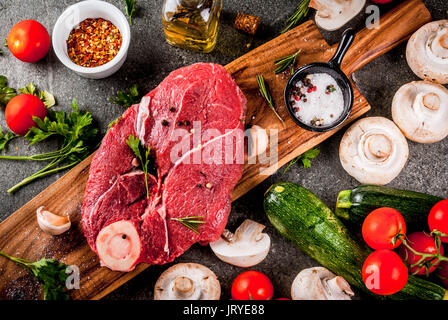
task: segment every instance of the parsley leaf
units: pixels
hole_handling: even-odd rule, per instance
[[[14,97],[17,95],[16,90],[7,86],[7,79],[5,76],[1,75],[0,76],[0,105],[6,106],[9,101]]]
[[[20,93],[27,94],[35,95],[37,97],[41,100],[47,108],[50,108],[56,104],[56,101],[54,96],[46,90],[44,91],[37,90],[37,89],[33,83],[29,83],[26,87],[23,88],[18,90]]]
[[[7,132],[6,134],[3,134],[3,131],[1,127],[0,128],[0,151],[6,150],[7,144],[12,140],[18,136],[11,132]]]
[[[139,86],[135,84],[129,88],[128,92],[123,91],[119,91],[117,92],[117,96],[114,98],[109,98],[109,101],[122,106],[128,108],[135,104],[139,103],[142,97],[142,96],[139,91],[138,87]]]
[[[316,148],[312,148],[301,155],[290,161],[290,162],[283,172],[283,174],[293,165],[299,161],[300,160],[301,160],[304,168],[311,168],[311,160],[316,158],[320,153],[320,150]]]
[[[131,26],[133,24],[133,20],[132,19],[135,13],[135,0],[124,0],[126,8],[126,14],[128,15]]]
[[[129,147],[130,147],[134,154],[139,160],[142,167],[143,171],[145,174],[145,182],[146,188],[147,198],[149,198],[149,188],[148,184],[147,177],[149,170],[148,170],[150,159],[150,147],[149,145],[146,149],[145,147],[141,141],[136,137],[132,135],[129,135],[127,140],[126,141]]]
[[[0,251],[0,255],[5,257],[24,268],[34,275],[43,288],[44,295],[43,296],[43,300],[69,300],[70,298],[66,290],[66,279],[69,277],[66,271],[68,266],[53,259],[46,259],[44,258],[38,261],[34,262],[23,259],[10,256]]]

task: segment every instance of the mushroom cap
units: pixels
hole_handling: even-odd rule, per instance
[[[441,85],[435,83],[424,81],[417,81],[403,85],[395,94],[392,104],[392,117],[394,121],[408,139],[420,143],[433,143],[444,139],[448,134],[448,89]]]
[[[383,185],[388,183],[394,179],[401,171],[407,162],[409,152],[407,140],[397,126],[389,119],[382,117],[368,117],[357,121],[346,131],[341,141],[339,152],[340,160],[343,167],[349,174],[361,183],[366,184]]]
[[[200,264],[194,263],[179,263],[169,268],[162,273],[155,284],[154,295],[154,300],[219,300],[221,292],[221,286],[215,274],[208,268]]]
[[[249,219],[246,219],[236,230],[235,234],[233,234],[227,230],[224,231],[222,236],[216,241],[210,243],[210,247],[217,257],[223,261],[230,264],[241,267],[250,267],[255,265],[264,260],[269,252],[271,241],[269,235],[262,232],[265,226]]]
[[[343,277],[337,276],[324,267],[314,267],[312,268],[304,269],[297,275],[293,282],[291,289],[291,296],[293,300],[351,300],[351,298],[354,294],[348,283]]]
[[[317,25],[323,29],[328,31],[332,31],[336,30],[340,28],[357,15],[363,8],[367,0],[311,0],[310,5],[308,6],[317,10],[315,17],[315,21]]]
[[[431,22],[423,26],[413,34],[408,42],[406,52],[406,58],[409,66],[416,75],[421,79],[444,84],[448,84],[448,20],[440,20],[438,21]]]
[[[141,241],[135,225],[130,221],[122,220],[113,223],[103,228],[99,233],[96,240],[96,249],[102,265],[107,267],[115,271],[120,271],[127,272],[133,270],[139,259],[141,251]]]
[[[46,210],[45,211],[43,205],[36,210],[37,221],[40,228],[45,232],[52,235],[59,235],[65,232],[70,229],[71,225],[70,218],[67,216],[60,216],[52,213],[52,212]]]

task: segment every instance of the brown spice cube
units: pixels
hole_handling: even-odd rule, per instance
[[[261,21],[260,17],[247,14],[243,13],[238,13],[238,14],[235,21],[235,28],[240,31],[245,32],[251,35],[255,35],[259,26]]]

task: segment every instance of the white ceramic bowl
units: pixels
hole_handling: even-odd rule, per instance
[[[67,8],[58,19],[53,29],[52,40],[53,47],[57,57],[65,66],[86,78],[97,79],[105,78],[118,71],[126,59],[131,37],[130,27],[127,18],[118,8],[111,4],[103,1],[93,0],[87,0],[75,4]],[[117,55],[112,60],[105,64],[100,66],[91,68],[80,66],[71,61],[68,55],[66,42],[71,31],[87,18],[102,18],[111,21],[119,30],[122,36],[122,45]]]

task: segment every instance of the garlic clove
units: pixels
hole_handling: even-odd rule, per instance
[[[45,211],[43,205],[37,209],[36,213],[37,217],[37,221],[40,228],[45,232],[52,235],[59,235],[65,232],[70,229],[71,225],[70,218],[67,216],[60,216],[52,213],[52,212],[46,210]]]

